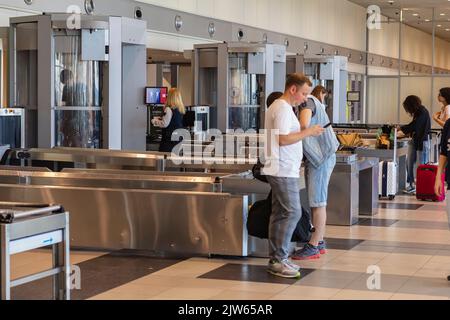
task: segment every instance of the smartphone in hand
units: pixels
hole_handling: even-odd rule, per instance
[[[331,126],[333,124],[331,122],[329,123],[323,127],[325,129]]]

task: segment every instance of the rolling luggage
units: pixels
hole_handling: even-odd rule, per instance
[[[380,162],[379,173],[379,199],[386,198],[390,200],[394,200],[397,193],[397,164],[394,162],[384,161]]]
[[[437,173],[438,169],[438,166],[430,164],[426,165],[420,165],[417,170],[416,196],[417,200],[428,201],[441,202],[445,200],[445,188],[443,188],[441,196],[437,196],[434,191],[434,187]],[[443,186],[445,186],[445,173],[441,177]]]

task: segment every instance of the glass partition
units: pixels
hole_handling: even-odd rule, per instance
[[[403,111],[402,103],[407,96],[412,95],[419,96],[430,112],[431,116],[441,108],[437,100],[437,95],[440,88],[450,86],[450,77],[444,76],[450,73],[450,10],[450,3],[448,8],[396,8],[391,5],[381,8],[382,18],[378,27],[368,31],[368,48],[369,52],[367,82],[367,102],[366,109],[368,123],[376,123],[382,121],[404,123],[408,122],[412,119]],[[383,64],[387,58],[387,63]]]
[[[81,40],[81,34],[57,34],[54,38],[55,51],[54,86],[55,90],[54,94],[55,104],[55,123],[56,129],[55,140],[55,145],[63,147],[94,148],[101,148],[102,90],[102,61],[82,60]]]
[[[430,88],[431,88],[431,77],[402,77],[401,80],[400,108],[400,123],[405,124],[409,123],[412,119],[405,111],[402,106],[403,102],[407,96],[412,95],[416,95],[422,100],[422,104],[429,110],[431,117],[432,113],[432,96]]]
[[[372,124],[382,124],[395,122],[398,115],[398,98],[399,78],[385,78],[381,77],[379,78],[368,78],[367,86],[368,94],[367,104],[368,119],[367,123]]]

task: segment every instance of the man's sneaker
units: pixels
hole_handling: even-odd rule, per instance
[[[272,274],[276,276],[287,278],[299,278],[301,273],[297,270],[291,267],[289,261],[286,259],[280,262],[276,260],[270,260],[269,262],[267,271]]]
[[[295,270],[300,271],[301,267],[300,269],[300,266],[299,266],[288,259],[284,261],[291,267],[291,268]]]
[[[319,248],[312,245],[308,243],[302,249],[295,252],[291,259],[296,260],[308,260],[319,259],[320,257],[320,253]]]
[[[326,248],[326,243],[324,241],[320,241],[318,247],[320,254],[322,255],[327,253]]]

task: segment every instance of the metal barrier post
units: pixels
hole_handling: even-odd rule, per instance
[[[7,225],[0,225],[0,263],[1,273],[0,277],[1,295],[1,300],[10,300],[10,290],[11,286],[10,281],[10,266],[9,243],[9,234],[8,236],[9,231]]]

